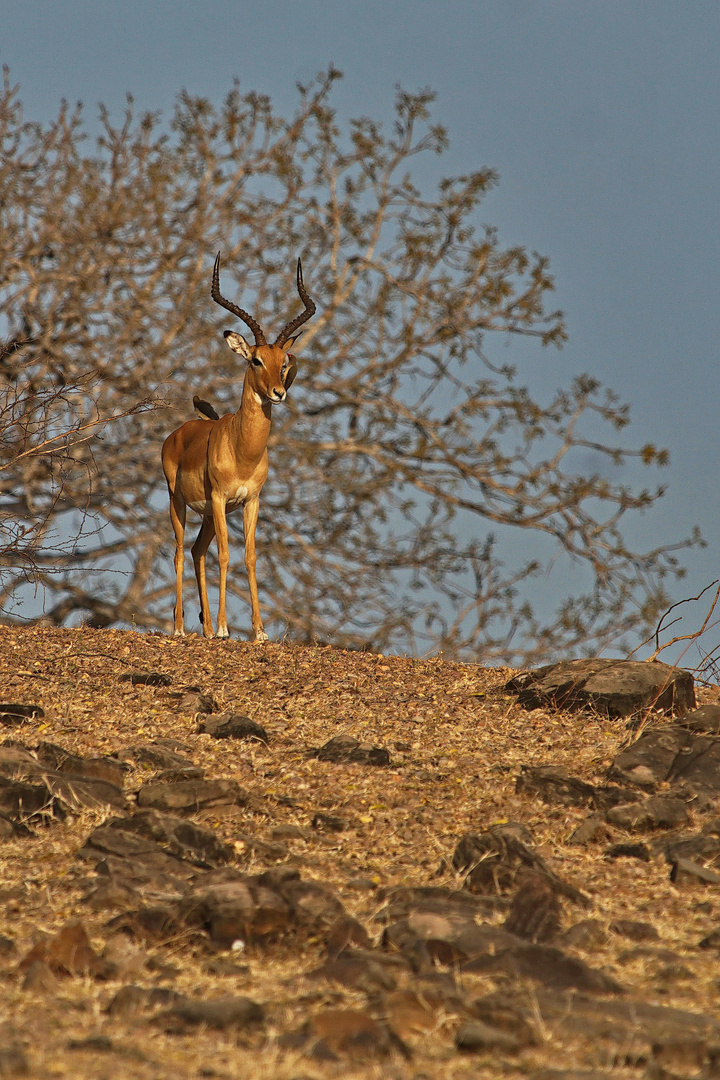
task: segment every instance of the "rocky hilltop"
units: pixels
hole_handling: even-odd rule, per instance
[[[180,639],[118,631],[0,628],[0,832],[2,836],[0,1076],[151,1078],[270,1078],[519,1076],[558,1080],[616,1075],[662,1078],[715,1076],[720,1068],[720,693],[662,665],[584,664],[529,673],[312,647]]]

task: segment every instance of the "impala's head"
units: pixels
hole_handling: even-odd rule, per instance
[[[297,372],[297,365],[294,356],[288,351],[299,336],[298,328],[315,314],[315,305],[304,288],[300,258],[297,265],[297,290],[306,307],[303,312],[284,326],[273,345],[267,345],[261,326],[248,313],[223,298],[219,290],[219,268],[220,254],[218,253],[214,265],[211,294],[215,301],[244,321],[254,334],[255,343],[251,346],[240,333],[225,330],[224,335],[230,348],[248,362],[248,377],[252,389],[262,398],[271,403],[278,403],[284,400]]]
[[[295,357],[287,351],[299,335],[290,338],[281,345],[259,345],[251,346],[242,335],[232,331],[225,331],[224,336],[230,348],[249,363],[247,375],[251,388],[261,397],[271,403],[278,403],[284,400],[287,392],[295,378],[297,366]]]

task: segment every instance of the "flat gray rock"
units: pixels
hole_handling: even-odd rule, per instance
[[[140,788],[137,798],[138,806],[142,808],[152,807],[163,812],[193,813],[201,809],[210,808],[226,805],[246,805],[248,793],[233,780],[184,780],[177,783],[149,783]]]
[[[234,713],[221,713],[201,720],[198,724],[197,732],[209,734],[216,739],[253,739],[268,744],[269,740],[267,732],[264,727],[245,715]]]
[[[679,715],[695,708],[694,682],[691,673],[661,663],[598,658],[567,661],[541,667],[516,676],[506,684],[505,689],[517,693],[519,703],[530,709],[541,708],[558,708],[570,710],[590,709],[612,717],[627,717],[646,709]]]

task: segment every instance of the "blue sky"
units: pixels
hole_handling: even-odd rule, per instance
[[[560,386],[579,370],[593,373],[632,404],[633,423],[625,441],[666,445],[672,461],[660,478],[670,486],[663,501],[632,529],[632,540],[648,547],[684,536],[698,523],[709,547],[687,554],[688,580],[676,588],[676,599],[696,593],[718,575],[720,438],[718,399],[720,123],[720,5],[713,2],[657,0],[302,0],[186,2],[182,0],[3,0],[0,32],[0,59],[20,86],[27,119],[50,120],[62,99],[83,101],[90,118],[101,101],[118,116],[130,91],[139,108],[169,112],[181,87],[220,102],[238,76],[242,89],[267,92],[280,113],[292,110],[297,86],[332,63],[346,74],[333,99],[343,117],[364,114],[390,122],[396,83],[411,91],[428,85],[438,93],[434,116],[448,128],[452,149],[438,162],[422,166],[447,175],[492,165],[501,181],[483,206],[483,220],[498,227],[503,244],[519,243],[548,256],[557,283],[556,303],[566,311],[570,341],[561,353],[511,346],[533,385]]]

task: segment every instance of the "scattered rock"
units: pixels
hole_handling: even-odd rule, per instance
[[[21,724],[30,719],[43,719],[45,715],[43,708],[37,704],[15,703],[0,703],[0,724],[7,726],[13,726]]]
[[[56,772],[85,780],[102,780],[119,789],[123,787],[127,768],[116,759],[109,757],[81,757],[53,743],[40,742],[35,751],[38,761]]]
[[[450,912],[442,913],[423,910],[418,910],[390,924],[385,928],[382,938],[382,946],[388,951],[401,953],[416,971],[431,969],[434,964],[445,965],[455,965],[474,958],[492,955],[497,950],[510,948],[521,940],[505,929],[487,923],[477,924],[471,916]]]
[[[569,838],[568,843],[584,846],[594,841],[601,841],[608,840],[612,834],[607,825],[604,816],[597,815],[593,815],[575,829]]]
[[[537,1009],[542,1018],[547,1036],[556,1043],[579,1037],[589,1042],[622,1049],[622,1056],[618,1062],[644,1064],[650,1058],[653,1043],[678,1038],[706,1039],[713,1042],[720,1038],[720,1025],[715,1018],[707,1015],[645,1002],[636,998],[598,998],[579,994],[551,992],[538,986],[535,991]]]
[[[673,862],[670,876],[670,880],[676,885],[689,884],[698,884],[715,885],[720,884],[720,873],[688,858],[679,857]]]
[[[156,888],[161,895],[184,889],[186,881],[193,876],[193,869],[184,860],[166,852],[156,840],[124,828],[125,821],[120,819],[116,828],[114,822],[99,827],[90,834],[78,855],[96,863],[96,872],[119,883],[123,888],[140,889],[144,895],[151,888]]]
[[[120,988],[110,1001],[105,1010],[110,1016],[131,1016],[141,1012],[163,1009],[167,1008],[180,999],[181,995],[172,989],[161,987],[144,988],[130,983]]]
[[[522,765],[522,770],[516,781],[516,792],[531,795],[535,795],[550,804],[581,806],[592,802],[595,792],[594,786],[572,776],[563,769],[551,766],[536,766]]]
[[[109,806],[121,810],[126,809],[126,800],[122,791],[123,773],[121,766],[112,759],[82,758],[52,744],[42,742],[34,753],[19,744],[0,746],[0,809],[12,817],[54,816],[62,819],[68,812],[75,813],[84,809],[103,809]]]
[[[544,942],[549,941],[559,932],[561,924],[561,907],[554,890],[547,878],[536,874],[529,874],[514,897],[504,927],[508,932],[526,940]]]
[[[339,918],[335,924],[330,927],[326,941],[327,954],[332,957],[337,956],[349,947],[354,947],[364,949],[370,949],[372,945],[371,939],[362,925],[357,919],[349,916],[344,916]]]
[[[446,888],[439,886],[414,887],[402,886],[394,886],[388,889],[379,890],[378,900],[385,902],[375,916],[375,920],[384,925],[406,918],[412,913],[421,911],[444,915],[461,915],[468,919],[475,921],[490,917],[499,912],[508,912],[510,904],[506,897],[477,895],[465,890]]]
[[[121,761],[129,761],[155,769],[174,769],[181,770],[193,767],[193,761],[160,743],[152,743],[126,747],[118,751],[117,757]]]
[[[720,837],[704,830],[699,833],[674,835],[665,840],[657,841],[654,847],[658,852],[662,852],[668,862],[672,863],[682,858],[713,864],[720,862]]]
[[[293,914],[291,904],[282,896],[250,879],[239,876],[234,878],[213,880],[206,877],[189,889],[179,905],[179,916],[186,925],[201,927],[206,930],[212,942],[223,948],[229,948],[237,941],[248,942],[275,937],[289,927]]]
[[[183,715],[196,715],[200,714],[208,715],[218,711],[218,705],[212,696],[201,692],[200,687],[186,687],[180,693],[172,694],[172,698],[177,698],[177,711]]]
[[[702,939],[699,943],[699,947],[705,949],[720,949],[720,927],[717,927]]]
[[[670,714],[681,714],[695,708],[694,681],[689,672],[657,662],[626,661],[599,658],[595,659],[567,661],[542,667],[516,676],[506,684],[505,689],[518,694],[518,702],[529,709],[550,708],[570,710],[589,709],[614,717],[627,717],[644,710],[661,711]]]
[[[501,972],[516,978],[531,978],[556,991],[573,990],[589,994],[619,994],[625,991],[611,976],[602,971],[592,968],[580,959],[565,953],[555,946],[522,943],[472,960],[462,966],[461,970],[471,972]]]
[[[638,740],[616,758],[610,770],[610,777],[650,789],[665,781],[669,782],[686,800],[689,795],[705,797],[708,805],[712,805],[712,798],[720,797],[720,737],[696,734],[681,724],[669,724],[643,733]]]
[[[344,819],[338,816],[329,814],[322,812],[316,812],[313,817],[311,823],[311,827],[319,831],[340,833],[346,830],[348,826],[348,822]]]
[[[175,784],[182,782],[189,781],[201,780],[205,779],[205,770],[200,767],[191,766],[180,769],[165,769],[158,773],[154,778],[154,782],[158,784],[168,783]]]
[[[635,858],[645,862],[650,861],[651,857],[650,851],[646,844],[642,843],[617,843],[609,847],[605,852],[605,856],[612,859],[623,858]]]
[[[613,807],[636,801],[638,796],[637,789],[633,787],[621,786],[614,784],[604,784],[595,786],[593,800],[593,804],[596,809],[602,811],[606,811]]]
[[[127,800],[120,787],[101,779],[91,779],[47,771],[44,775],[45,782],[55,798],[55,803],[61,802],[69,812],[76,813],[86,809],[101,810],[110,807],[121,812],[127,808]]]
[[[521,1046],[528,1046],[536,1041],[533,1018],[527,1008],[513,999],[512,995],[501,990],[474,1000],[469,1006],[469,1010],[473,1017],[483,1022],[492,1028],[513,1035]]]
[[[559,878],[527,844],[518,838],[514,826],[495,826],[480,834],[466,834],[460,839],[453,855],[453,868],[460,873],[467,871],[465,885],[470,891],[480,893],[502,893],[514,888],[519,871],[530,869],[548,880],[556,892],[577,903],[587,907],[590,901],[580,890]]]
[[[278,841],[306,840],[310,839],[310,835],[309,830],[297,825],[291,824],[284,824],[273,827],[270,834],[272,839]]]
[[[248,793],[233,780],[194,780],[175,783],[150,783],[140,788],[137,798],[138,805],[142,808],[151,807],[164,812],[177,812],[189,814],[204,809],[230,805],[247,805]]]
[[[357,955],[353,953],[337,957],[308,972],[306,978],[313,980],[321,980],[373,995],[383,991],[395,990],[396,979],[391,969],[373,956],[365,955]]]
[[[603,924],[598,919],[587,919],[579,922],[565,930],[558,938],[557,944],[587,951],[595,951],[605,945],[608,939],[608,934]]]
[[[479,1020],[470,1020],[463,1023],[456,1033],[455,1044],[459,1051],[470,1053],[497,1051],[508,1053],[516,1053],[525,1045],[516,1035],[491,1026]]]
[[[219,839],[213,830],[183,818],[163,813],[149,807],[125,818],[115,819],[108,824],[107,828],[151,839],[169,854],[204,868],[211,868],[227,864],[233,857],[233,848]]]
[[[19,822],[47,821],[53,818],[63,819],[67,812],[64,806],[55,796],[46,782],[33,783],[10,780],[0,776],[0,811],[9,820]]]
[[[716,735],[720,734],[720,705],[706,704],[686,714],[677,721],[680,725],[699,734]]]
[[[672,784],[696,794],[702,794],[716,797],[720,795],[720,738],[707,736],[693,736],[691,745],[685,753],[678,754],[671,767],[668,778]]]
[[[130,682],[133,686],[140,685],[145,685],[155,687],[165,687],[171,685],[172,681],[171,677],[165,674],[155,671],[133,671],[120,675],[120,682]]]
[[[651,924],[646,922],[624,919],[611,921],[609,928],[612,932],[620,936],[636,941],[654,941],[659,940],[659,935],[657,929]]]
[[[157,1016],[156,1021],[171,1033],[179,1033],[189,1027],[203,1026],[221,1030],[258,1025],[264,1021],[264,1011],[261,1005],[246,996],[224,997],[212,1000],[193,1000],[180,997],[168,1009]]]
[[[105,925],[110,932],[122,932],[145,944],[159,944],[176,939],[183,928],[179,925],[176,904],[162,904],[148,905],[133,911],[127,911],[113,918]]]
[[[247,739],[253,739],[268,745],[269,738],[265,728],[247,716],[234,713],[221,713],[198,722],[197,730],[201,733],[209,734],[213,737],[219,739],[231,738],[240,740]]]
[[[281,882],[277,887],[280,894],[291,906],[293,917],[299,927],[307,931],[325,934],[329,933],[338,921],[346,918],[347,914],[342,903],[331,888],[317,881],[304,881],[299,878],[289,878]],[[257,879],[259,883],[271,887],[267,874],[262,874]]]
[[[390,766],[390,753],[384,748],[369,744],[362,744],[354,737],[342,735],[330,740],[312,754],[320,761],[336,763],[349,763],[380,766]]]
[[[686,825],[690,819],[685,803],[678,798],[655,796],[642,801],[622,805],[609,809],[606,816],[608,823],[631,830],[639,830],[661,828],[673,828]]]
[[[21,743],[13,740],[0,744],[0,775],[10,779],[25,779],[34,778],[42,775],[43,769],[34,753]]]
[[[677,756],[692,745],[693,737],[691,733],[678,725],[674,724],[652,729],[643,733],[638,740],[617,756],[611,767],[609,775],[611,779],[616,779],[643,787],[653,787],[667,779]]]

